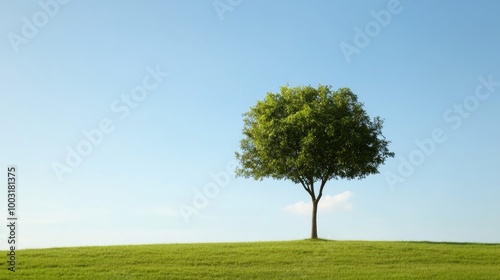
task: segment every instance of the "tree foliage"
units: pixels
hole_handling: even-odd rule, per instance
[[[382,135],[383,120],[379,117],[370,119],[356,95],[348,88],[342,88],[333,92],[330,86],[320,85],[316,88],[310,86],[296,87],[283,86],[279,93],[268,93],[264,100],[260,101],[244,115],[243,139],[240,144],[241,151],[235,154],[241,165],[236,171],[237,176],[259,180],[265,178],[286,179],[303,186],[317,206],[326,182],[333,179],[361,179],[370,174],[378,173],[378,168],[387,158],[395,155],[387,149],[390,142]],[[316,181],[320,183],[318,194],[314,189]],[[313,208],[313,220],[315,220],[315,212]]]

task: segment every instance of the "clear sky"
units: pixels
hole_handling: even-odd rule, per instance
[[[378,174],[359,181],[332,181],[327,184],[319,215],[319,237],[342,240],[421,240],[475,242],[500,242],[500,181],[498,174],[500,151],[500,22],[498,1],[419,1],[415,0],[323,1],[206,0],[202,1],[88,1],[74,0],[0,1],[0,128],[1,198],[2,220],[7,224],[7,166],[18,166],[18,248],[32,248],[89,245],[304,239],[310,236],[310,199],[302,187],[286,181],[234,178],[234,154],[242,137],[242,115],[268,92],[277,92],[281,86],[329,84],[335,89],[349,86],[364,104],[368,114],[386,119],[383,131],[397,157],[388,160]],[[0,228],[0,250],[8,247],[6,226]]]

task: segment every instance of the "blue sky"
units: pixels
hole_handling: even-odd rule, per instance
[[[303,188],[288,181],[255,180],[233,177],[234,155],[242,135],[242,115],[268,92],[277,92],[281,86],[330,84],[333,88],[350,87],[364,104],[368,114],[385,118],[384,133],[397,157],[388,160],[378,174],[359,181],[332,181],[327,184],[318,223],[319,236],[328,239],[461,241],[466,242],[500,242],[500,180],[497,175],[500,152],[499,109],[500,101],[500,18],[498,1],[245,1],[109,1],[49,0],[16,2],[0,0],[0,53],[1,137],[0,146],[2,180],[6,181],[7,166],[14,164],[19,168],[18,213],[18,248],[56,247],[90,245],[304,239],[310,235],[309,197]],[[0,205],[6,208],[6,192],[2,192]],[[8,248],[5,239],[0,239],[0,249]],[[73,153],[80,153],[84,154],[79,161]],[[8,235],[4,227],[0,235]]]

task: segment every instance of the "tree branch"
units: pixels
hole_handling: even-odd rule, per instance
[[[324,187],[326,184],[327,180],[322,180],[320,189],[319,194],[317,200],[319,201],[321,199]]]
[[[316,200],[316,195],[314,189],[314,182],[312,178],[309,178],[311,192],[310,194],[312,199],[315,200]]]
[[[298,179],[305,190],[312,196],[313,196],[311,190],[300,176],[298,176]]]

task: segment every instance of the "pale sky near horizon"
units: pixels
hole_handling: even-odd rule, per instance
[[[0,192],[0,217],[7,225],[7,166],[18,166],[18,249],[91,245],[282,240],[304,239],[310,236],[310,199],[302,187],[286,181],[234,178],[234,154],[242,137],[242,115],[268,92],[277,92],[281,86],[330,84],[333,88],[348,87],[364,102],[368,115],[385,118],[384,133],[396,155],[380,168],[380,173],[358,181],[332,181],[327,184],[319,213],[318,230],[320,238],[343,240],[416,240],[500,243],[500,181],[498,174],[500,151],[500,35],[500,1],[432,1],[428,0],[326,1],[207,0],[203,1],[88,1],[70,0],[12,1],[0,0],[0,87],[1,105],[0,176],[4,190]],[[0,250],[8,248],[6,226],[0,228]]]

